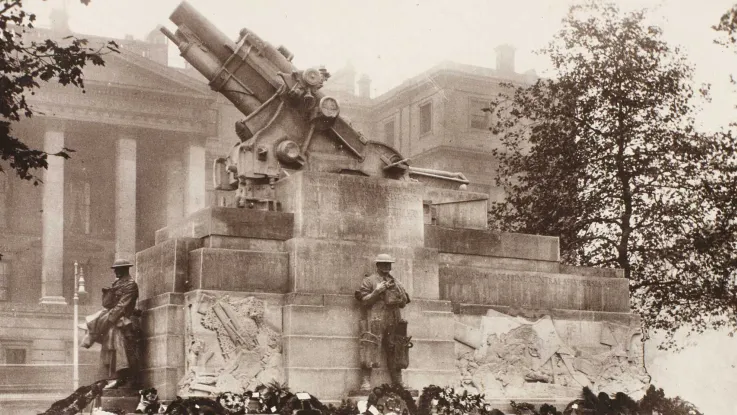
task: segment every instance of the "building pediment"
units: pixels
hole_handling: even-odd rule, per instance
[[[176,95],[188,95],[201,98],[214,96],[208,85],[182,73],[178,70],[161,64],[142,56],[138,56],[131,51],[121,49],[120,53],[110,53],[104,56],[106,66],[87,66],[84,70],[85,81],[89,84],[97,84],[138,89],[147,92],[158,92]]]
[[[85,94],[78,88],[50,83],[44,86],[29,100],[38,114],[50,118],[179,132],[184,132],[207,136],[217,133],[217,117],[213,105],[218,97],[206,84],[168,67],[146,58],[137,56],[130,51],[122,50],[120,54],[112,53],[105,56],[105,66],[88,66],[84,68]]]

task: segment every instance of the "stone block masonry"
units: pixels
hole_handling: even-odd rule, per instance
[[[282,203],[284,211],[294,213],[294,237],[321,239],[328,239],[410,247],[423,245],[424,238],[423,217],[423,187],[420,183],[398,181],[357,176],[310,172],[309,174],[300,173],[278,182],[276,186],[277,196]]]
[[[187,220],[157,231],[155,246],[137,254],[136,265],[146,340],[144,378],[146,385],[156,387],[163,399],[247,388],[272,380],[286,381],[291,389],[307,391],[325,401],[337,402],[359,386],[359,325],[361,310],[353,295],[364,276],[375,271],[374,257],[383,252],[397,259],[391,272],[403,284],[412,300],[402,312],[413,345],[404,379],[410,387],[419,388],[432,384],[465,387],[472,385],[492,399],[506,399],[519,391],[518,400],[534,400],[554,390],[578,390],[589,379],[599,382],[610,375],[593,373],[610,367],[643,378],[635,365],[611,365],[625,353],[632,362],[638,359],[633,343],[637,321],[629,311],[628,284],[620,272],[560,265],[558,238],[494,232],[485,229],[487,198],[472,192],[430,189],[419,183],[317,172],[302,171],[276,182],[275,193],[283,211],[265,211],[231,208],[205,208],[189,216]],[[488,356],[507,356],[498,363],[520,385],[499,388],[487,361],[475,362],[468,353],[472,344]],[[547,357],[523,367],[514,366],[514,345],[531,343],[550,344]],[[372,383],[379,384],[390,380],[385,366],[372,371]],[[538,379],[554,379],[551,384],[529,386],[524,380],[532,369]],[[588,353],[583,360],[573,349]],[[576,366],[590,373],[583,377]]]

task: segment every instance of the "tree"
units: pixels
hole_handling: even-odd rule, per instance
[[[678,415],[702,415],[694,405],[681,399],[680,397],[670,398],[665,397],[663,389],[656,389],[654,385],[650,385],[644,397],[638,402],[639,410],[643,413],[652,413],[656,411],[661,414]]]
[[[501,230],[560,236],[562,261],[574,265],[622,268],[630,283],[632,306],[641,314],[645,328],[665,330],[672,337],[682,327],[698,331],[727,324],[736,328],[737,293],[731,281],[735,268],[728,248],[735,247],[735,235],[727,231],[732,207],[716,200],[729,194],[723,173],[708,168],[724,169],[726,158],[720,160],[711,153],[715,148],[735,147],[731,136],[709,137],[694,130],[695,99],[699,92],[707,96],[708,87],[695,92],[692,86],[692,69],[679,50],[663,41],[661,28],[646,25],[646,11],[621,12],[615,5],[592,2],[571,7],[560,31],[542,52],[550,57],[556,75],[525,87],[508,86],[512,92],[504,94],[492,105],[499,121],[492,127],[503,146],[493,154],[499,159],[497,183],[507,191],[506,201],[491,206],[490,225]],[[710,238],[721,241],[719,245],[699,246]],[[701,198],[710,193],[709,184],[714,192],[703,207]]]
[[[737,45],[737,3],[732,8],[726,11],[721,17],[718,23],[711,27],[718,32],[723,32],[724,38],[715,40],[716,43],[729,47]]]
[[[717,24],[712,26],[712,28],[719,33],[720,37],[715,39],[715,43],[719,44],[737,53],[737,4],[736,4],[724,13]],[[735,79],[734,75],[730,75],[730,80],[733,85],[737,85],[737,79]],[[736,126],[733,122],[731,126]]]
[[[38,168],[47,168],[47,158],[50,154],[38,149],[30,148],[21,137],[14,136],[11,123],[34,116],[34,109],[27,101],[28,95],[33,95],[43,82],[55,81],[61,84],[84,88],[83,69],[87,64],[104,65],[103,54],[111,52],[118,52],[118,45],[112,41],[95,48],[88,47],[88,41],[70,36],[59,42],[49,39],[40,42],[24,40],[24,32],[33,29],[35,15],[26,11],[21,0],[0,0],[0,81],[0,156],[20,178],[33,181],[37,185],[40,181],[35,173]],[[52,155],[69,158],[70,148]],[[90,0],[82,0],[86,5]],[[0,172],[4,171],[0,164]]]

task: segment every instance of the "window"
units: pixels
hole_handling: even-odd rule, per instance
[[[469,107],[470,119],[470,128],[477,129],[488,130],[491,126],[491,117],[492,113],[490,108],[491,104],[488,100],[472,99],[471,98]]]
[[[395,147],[395,123],[394,119],[384,123],[384,131],[385,143],[390,146]]]
[[[432,102],[427,103],[420,106],[420,135],[429,134],[432,130],[432,106],[431,108]]]
[[[0,364],[13,364],[20,365],[29,363],[30,352],[32,344],[32,341],[14,340],[4,340],[0,340]]]
[[[5,364],[26,364],[26,350],[24,349],[9,348],[5,350]]]

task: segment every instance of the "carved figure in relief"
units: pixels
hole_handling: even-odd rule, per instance
[[[401,318],[401,311],[410,301],[409,296],[401,283],[394,278],[390,273],[394,260],[389,254],[379,254],[375,260],[376,272],[364,278],[359,288],[355,293],[356,299],[360,301],[362,308],[362,318],[360,322],[360,355],[362,372],[361,391],[371,391],[371,374],[373,369],[381,366],[381,351],[385,354],[387,367],[393,384],[403,385],[401,370],[407,368],[409,364],[408,353],[412,346],[411,337],[407,336],[407,322]]]
[[[184,395],[201,394],[216,394],[224,392],[241,393],[260,384],[283,380],[280,335],[265,322],[265,302],[252,297],[233,301],[228,295],[217,298],[204,294],[194,307],[200,316],[199,325],[203,328],[216,333],[217,344],[209,343],[193,334],[187,357],[187,375],[179,382],[180,394]],[[219,350],[221,364],[217,367],[213,367],[209,364],[216,352],[214,348]],[[193,333],[198,332],[192,328]]]
[[[645,369],[639,342],[640,331],[633,327],[607,323],[601,323],[599,352],[569,346],[559,336],[551,318],[545,317],[535,322],[529,322],[521,318],[514,318],[491,311],[492,316],[482,317],[482,326],[479,330],[459,323],[456,329],[456,340],[474,349],[470,352],[460,353],[457,364],[460,376],[460,386],[476,393],[485,393],[489,396],[513,396],[542,390],[557,393],[577,392],[583,386],[610,393],[622,391],[634,396],[643,391],[651,379]]]

